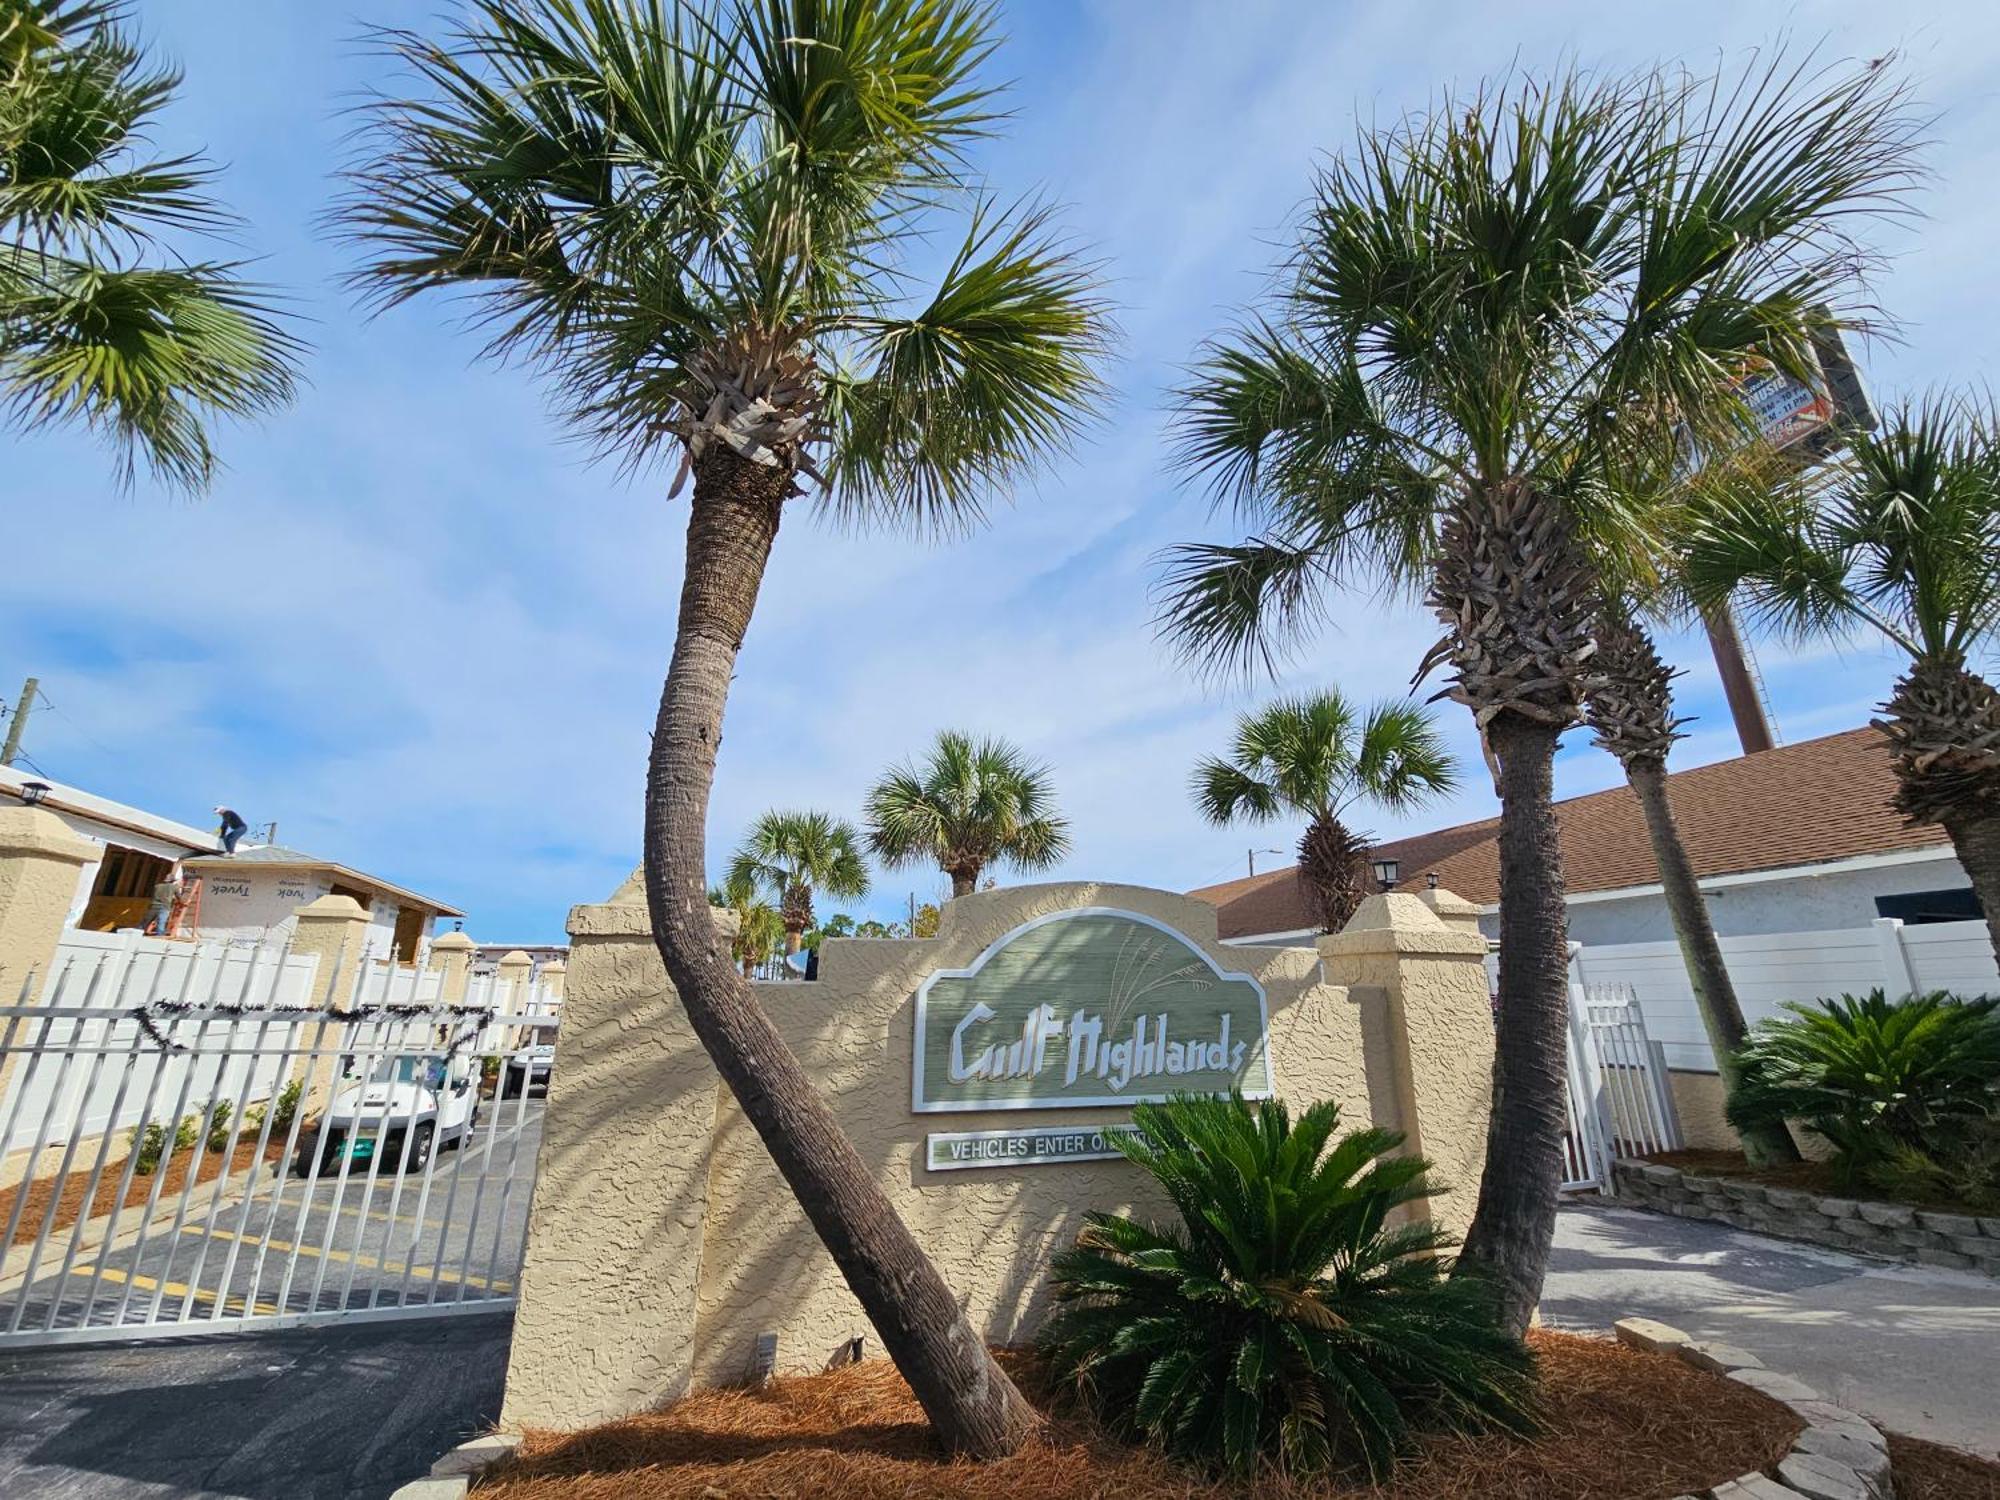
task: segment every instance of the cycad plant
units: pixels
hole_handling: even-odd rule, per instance
[[[1059,863],[1069,849],[1068,822],[1056,813],[1050,774],[1009,741],[997,738],[976,739],[957,731],[941,731],[924,761],[889,769],[868,793],[865,812],[871,850],[891,867],[934,863],[951,879],[954,898],[973,893],[983,872],[999,863],[1021,871],[1043,871]]]
[[[1209,347],[1179,397],[1179,455],[1187,471],[1256,531],[1241,544],[1181,547],[1163,582],[1163,628],[1198,663],[1250,667],[1328,612],[1327,585],[1367,582],[1422,594],[1445,628],[1421,669],[1447,671],[1446,694],[1468,705],[1497,765],[1501,891],[1496,1093],[1485,1178],[1463,1258],[1501,1281],[1511,1326],[1524,1329],[1537,1298],[1554,1227],[1564,1125],[1567,947],[1562,858],[1551,783],[1554,752],[1592,682],[1596,605],[1604,575],[1644,580],[1658,547],[1650,477],[1672,473],[1685,443],[1701,454],[1736,447],[1753,428],[1736,377],[1771,365],[1810,379],[1812,333],[1856,305],[1857,229],[1871,211],[1895,208],[1914,179],[1919,125],[1889,67],[1820,72],[1779,57],[1740,78],[1705,80],[1667,72],[1512,82],[1363,136],[1322,170],[1271,298],[1247,324]]]
[[[1585,717],[1595,742],[1619,761],[1642,814],[1690,986],[1729,1099],[1741,1087],[1738,1054],[1747,1037],[1747,1024],[1668,796],[1666,761],[1684,720],[1674,714],[1671,682],[1678,673],[1664,662],[1644,621],[1626,599],[1606,598],[1596,628],[1592,679],[1585,696]],[[1782,1118],[1771,1118],[1740,1128],[1747,1158],[1757,1166],[1799,1160],[1799,1152]]]
[[[1123,1153],[1155,1176],[1181,1217],[1179,1226],[1159,1226],[1121,1215],[1093,1213],[1074,1247],[1056,1256],[1052,1273],[1058,1306],[1039,1338],[1052,1367],[1118,1431],[1200,1464],[1246,1475],[1267,1459],[1297,1477],[1355,1463],[1378,1477],[1411,1437],[1425,1431],[1527,1430],[1531,1424],[1531,1357],[1523,1344],[1499,1328],[1494,1300],[1480,1281],[1447,1276],[1449,1238],[1426,1221],[1389,1225],[1392,1212],[1427,1196],[1426,1162],[1398,1152],[1401,1136],[1378,1128],[1337,1135],[1338,1105],[1316,1103],[1293,1122],[1281,1101],[1253,1108],[1238,1099],[1183,1098],[1133,1109],[1136,1136],[1112,1138]]]
[[[767,892],[775,902],[788,954],[800,951],[805,931],[814,925],[814,892],[850,900],[866,895],[869,885],[867,867],[860,853],[860,838],[852,824],[821,811],[773,811],[767,812],[755,822],[731,860],[724,889]]]
[[[213,419],[267,412],[292,400],[300,345],[284,330],[265,293],[241,277],[238,262],[189,257],[188,246],[231,228],[234,222],[209,194],[215,170],[198,155],[164,156],[151,150],[147,132],[180,86],[178,70],[148,61],[127,30],[127,7],[81,0],[6,0],[0,7],[0,384],[11,423],[26,429],[75,423],[110,442],[126,483],[142,458],[155,478],[186,491],[206,489],[218,465],[209,436]]]
[[[1238,821],[1268,822],[1284,816],[1304,817],[1307,824],[1299,842],[1298,873],[1322,932],[1339,932],[1368,891],[1368,841],[1347,826],[1342,817],[1362,803],[1401,813],[1452,791],[1456,784],[1455,767],[1431,715],[1418,705],[1393,701],[1373,705],[1365,714],[1334,689],[1299,698],[1281,700],[1239,718],[1229,759],[1208,757],[1197,764],[1190,786],[1198,811],[1217,827]]]
[[[1948,1162],[1978,1128],[2000,1116],[2000,1000],[1959,1000],[1943,991],[1892,1002],[1879,989],[1864,996],[1786,1005],[1787,1015],[1758,1024],[1741,1054],[1742,1083],[1729,1114],[1741,1126],[1790,1117],[1798,1119],[1834,1145],[1837,1165],[1852,1178],[1868,1181],[1906,1155]]]
[[[2000,629],[2000,429],[1995,413],[1952,397],[1935,396],[1894,409],[1877,432],[1855,434],[1844,459],[1786,481],[1717,484],[1692,507],[1684,568],[1689,590],[1704,605],[1739,596],[1752,618],[1794,637],[1842,638],[1855,631],[1874,632],[1906,655],[1909,664],[1876,722],[1887,736],[1898,785],[1896,808],[1912,821],[1943,827],[1981,900],[1996,955],[2000,957],[2000,695],[1975,666]]]
[[[557,411],[581,436],[634,472],[662,463],[693,479],[678,627],[651,745],[645,806],[645,884],[656,943],[692,1024],[949,1449],[982,1456],[1010,1451],[1033,1426],[1032,1412],[1000,1370],[715,938],[704,895],[705,825],[729,684],[780,524],[808,491],[838,520],[934,533],[965,526],[1063,446],[1098,406],[1098,362],[1110,331],[1094,273],[1041,208],[1003,209],[984,199],[970,151],[1003,115],[985,79],[996,40],[988,7],[971,0],[471,0],[439,38],[392,30],[381,37],[407,76],[366,118],[342,222],[370,254],[359,283],[381,305],[454,289],[471,298],[493,354],[545,375]],[[935,246],[921,235],[943,218],[948,237]]]

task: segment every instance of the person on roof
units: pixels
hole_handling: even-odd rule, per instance
[[[218,834],[224,855],[234,855],[239,840],[248,828],[246,821],[232,809],[225,806],[216,806],[213,810],[220,819]]]

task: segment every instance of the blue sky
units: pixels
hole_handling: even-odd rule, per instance
[[[348,126],[340,112],[380,66],[353,42],[365,23],[425,24],[440,0],[275,6],[264,0],[140,5],[144,35],[188,71],[160,143],[210,150],[262,268],[310,320],[309,386],[292,411],[222,436],[228,471],[200,502],[114,488],[105,456],[79,437],[7,434],[0,490],[0,692],[35,671],[55,708],[32,721],[27,750],[52,777],[200,824],[224,800],[292,842],[450,900],[482,941],[553,941],[571,904],[601,899],[635,863],[646,738],[671,640],[685,515],[662,485],[586,465],[551,422],[529,377],[483,364],[449,306],[429,303],[366,322],[337,284],[349,254],[316,227]],[[995,72],[1014,80],[1015,127],[982,156],[997,194],[1046,193],[1108,264],[1125,339],[1104,428],[976,538],[941,546],[821,531],[803,511],[786,522],[731,701],[709,838],[715,863],[768,805],[823,806],[854,816],[869,778],[947,725],[1008,734],[1051,764],[1076,843],[1063,874],[1184,888],[1241,874],[1246,848],[1290,848],[1296,828],[1208,830],[1184,795],[1191,762],[1220,745],[1236,712],[1273,692],[1333,683],[1360,697],[1399,693],[1434,629],[1419,611],[1354,597],[1278,682],[1214,689],[1187,679],[1152,638],[1148,590],[1160,546],[1220,530],[1162,471],[1161,396],[1197,343],[1252,295],[1316,155],[1458,83],[1572,57],[1594,66],[1734,60],[1783,32],[1848,57],[1904,48],[1924,101],[1939,112],[1925,222],[1882,234],[1881,298],[1901,336],[1863,353],[1875,394],[1991,380],[2000,123],[2000,12],[1985,4],[1606,5],[1013,0]],[[1791,741],[1862,723],[1896,671],[1872,646],[1792,652],[1759,647],[1781,735]],[[1678,766],[1732,754],[1728,720],[1702,644],[1673,640],[1684,709],[1697,717]],[[1468,721],[1454,708],[1443,717],[1469,767],[1463,795],[1429,814],[1374,825],[1382,837],[1492,811]],[[1565,796],[1614,783],[1611,761],[1573,735],[1556,772]],[[887,915],[935,893],[935,879],[888,873],[867,905]]]

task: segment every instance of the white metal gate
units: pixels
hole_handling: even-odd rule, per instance
[[[1644,1018],[1634,995],[1619,989],[1584,985],[1573,978],[1570,987],[1567,1069],[1567,1124],[1562,1191],[1612,1191],[1614,1159],[1678,1148],[1681,1140],[1662,1050],[1648,1037]]]
[[[559,1007],[540,994],[483,993],[452,1007],[437,1002],[434,974],[368,965],[317,988],[345,1004],[275,1004],[268,989],[197,988],[200,974],[230,974],[228,963],[185,963],[179,990],[140,983],[106,987],[104,961],[60,966],[36,1003],[0,1008],[0,1346],[209,1333],[337,1319],[431,1316],[496,1309],[513,1303]],[[254,966],[287,964],[282,951],[245,955]]]

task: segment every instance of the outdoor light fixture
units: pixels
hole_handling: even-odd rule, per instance
[[[19,795],[24,805],[31,807],[40,805],[52,789],[51,784],[43,781],[27,781],[19,788]]]
[[[1439,875],[1434,871],[1426,873],[1426,880],[1427,888],[1431,890],[1436,890],[1439,885]]]
[[[1398,881],[1400,870],[1399,861],[1394,859],[1378,859],[1372,862],[1372,869],[1379,886],[1385,891],[1393,887]]]

